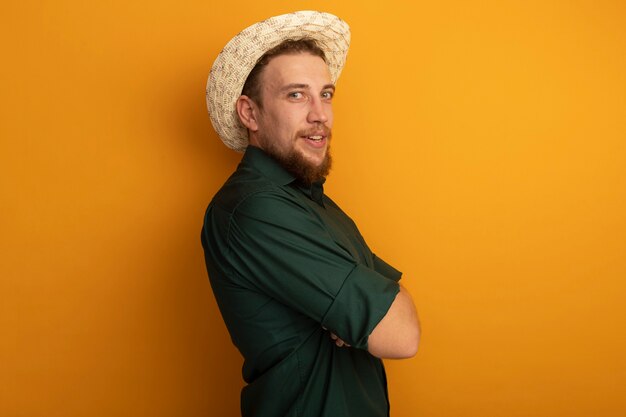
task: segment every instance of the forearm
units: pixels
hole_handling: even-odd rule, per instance
[[[399,359],[413,357],[417,352],[420,336],[420,327],[419,320],[415,306],[410,293],[400,284],[400,290],[387,313],[371,333],[368,340],[368,351],[373,355],[380,358]]]

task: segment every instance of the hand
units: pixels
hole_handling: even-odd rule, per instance
[[[330,335],[331,339],[335,341],[336,346],[341,347],[351,347],[351,345],[347,343],[340,338],[335,334],[331,332],[330,331]],[[328,329],[322,326],[322,328],[326,331],[328,331]]]
[[[331,332],[330,335],[331,339],[335,341],[336,346],[341,347],[351,347],[351,345],[347,343],[340,338],[335,334]]]

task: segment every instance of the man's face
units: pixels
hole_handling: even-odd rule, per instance
[[[335,88],[331,81],[328,67],[322,58],[306,53],[290,55],[281,55],[272,59],[263,70],[260,78],[262,106],[257,113],[257,123],[258,129],[250,133],[250,143],[263,149],[279,161],[289,170],[307,184],[319,180],[327,175],[330,168],[330,156],[329,149],[333,119],[332,100]]]

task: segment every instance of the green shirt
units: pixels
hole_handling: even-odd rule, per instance
[[[382,362],[367,351],[368,336],[387,312],[399,290],[400,273],[371,252],[353,221],[324,193],[321,183],[308,187],[300,186],[293,176],[260,149],[249,146],[237,169],[211,201],[206,213],[202,239],[211,286],[232,340],[244,358],[243,377],[247,384],[241,392],[241,408],[243,417],[322,417],[361,417],[388,416],[389,410],[385,372]],[[337,347],[328,335],[330,330],[353,347]]]

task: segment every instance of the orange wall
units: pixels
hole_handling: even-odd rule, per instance
[[[149,416],[235,416],[238,411],[241,358],[231,345],[208,284],[198,235],[205,206],[240,158],[222,145],[211,128],[204,104],[204,88],[211,62],[228,39],[249,23],[295,9],[321,9],[338,14],[353,26],[353,44],[336,98],[335,165],[327,190],[355,219],[375,251],[405,272],[404,282],[416,298],[424,327],[423,343],[416,359],[388,363],[393,416],[464,417],[614,417],[626,415],[626,282],[626,5],[618,1],[448,1],[444,2],[278,1],[102,1],[13,1],[3,5],[0,29],[2,48],[0,118],[0,415],[8,417]]]

